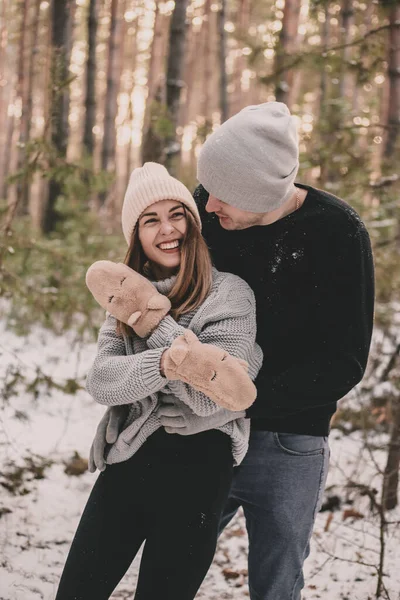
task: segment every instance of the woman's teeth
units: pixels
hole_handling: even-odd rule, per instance
[[[179,246],[179,241],[177,240],[173,242],[159,244],[159,248],[162,250],[174,249],[175,248]]]

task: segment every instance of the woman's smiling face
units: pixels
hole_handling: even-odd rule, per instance
[[[162,278],[168,277],[175,273],[181,262],[181,252],[180,248],[187,229],[187,222],[185,210],[181,203],[175,200],[163,200],[152,204],[144,210],[139,219],[138,226],[139,228],[138,233],[140,242],[144,253],[150,262],[157,277]]]

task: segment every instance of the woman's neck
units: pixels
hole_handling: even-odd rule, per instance
[[[152,280],[157,281],[161,281],[172,277],[177,274],[178,269],[176,267],[172,268],[164,267],[160,265],[154,263],[150,263],[148,268],[149,274]]]

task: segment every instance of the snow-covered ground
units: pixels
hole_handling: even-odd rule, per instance
[[[0,399],[0,543],[0,600],[52,600],[67,552],[82,510],[96,476],[86,471],[79,476],[65,474],[65,465],[76,452],[86,459],[97,422],[105,409],[95,404],[84,390],[70,396],[54,388],[48,396],[43,392],[36,398],[27,392],[7,398],[7,389],[4,382],[11,382],[13,364],[29,379],[34,379],[36,367],[62,384],[67,378],[84,377],[95,351],[94,344],[77,346],[69,335],[58,338],[39,329],[26,338],[19,338],[7,331],[0,330],[0,388],[6,396]],[[379,472],[385,464],[385,451],[378,449],[388,441],[383,437],[373,436],[373,447],[367,450],[361,432],[345,436],[335,429],[330,436],[332,457],[326,495],[340,497],[342,506],[334,512],[322,512],[318,515],[310,555],[305,566],[306,582],[303,600],[322,598],[326,600],[365,600],[375,598],[380,547],[379,517],[371,511],[370,499],[357,488],[345,487],[349,481],[376,489],[378,502],[381,479]],[[213,565],[197,596],[202,600],[243,599],[248,597],[246,569],[247,540],[242,515],[238,516],[221,537]],[[400,600],[400,525],[400,510],[396,509],[386,516],[391,523],[385,533],[384,598]],[[3,474],[25,465],[30,456],[36,468],[51,460],[51,465],[44,469],[43,478],[34,479],[31,470],[20,470],[20,480],[12,480],[22,493],[14,494],[5,487],[11,480]],[[112,596],[114,600],[132,599],[140,557],[136,558],[126,576]]]

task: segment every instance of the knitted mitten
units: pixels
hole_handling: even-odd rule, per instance
[[[167,378],[171,380],[180,380],[188,384],[197,390],[203,393],[220,406],[233,411],[241,411],[246,409],[254,402],[257,393],[256,388],[248,374],[248,364],[244,360],[235,358],[220,348],[211,344],[201,343],[192,331],[186,330],[184,334],[176,338],[169,349],[164,353],[164,371]]]
[[[129,412],[127,405],[110,406],[103,416],[97,428],[95,437],[92,443],[90,450],[88,464],[88,470],[93,473],[97,470],[104,471],[106,467],[105,456],[106,445],[115,443]]]
[[[169,311],[171,307],[169,299],[158,292],[154,286],[144,277],[123,263],[116,263],[106,260],[101,260],[91,265],[86,274],[86,284],[96,300],[102,307],[111,313],[114,317],[132,327],[139,337],[145,337],[150,334]]]

